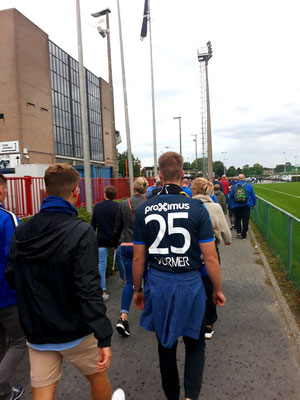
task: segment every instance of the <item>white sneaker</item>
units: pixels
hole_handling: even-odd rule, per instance
[[[116,390],[113,394],[111,400],[125,400],[125,395],[124,391],[120,388]]]

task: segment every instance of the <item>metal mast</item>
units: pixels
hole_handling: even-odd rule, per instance
[[[204,48],[198,48],[198,59],[200,66],[201,95],[200,100],[201,113],[202,133],[202,142],[203,164],[203,170],[204,176],[210,179],[213,177],[212,147],[211,132],[210,107],[209,93],[208,74],[208,62],[212,56],[212,48],[210,40]]]

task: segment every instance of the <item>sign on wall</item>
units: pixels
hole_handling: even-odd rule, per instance
[[[9,141],[7,142],[0,142],[0,154],[8,154],[19,153],[19,142],[17,141]]]

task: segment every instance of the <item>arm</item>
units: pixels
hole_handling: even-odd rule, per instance
[[[201,243],[199,244],[201,252],[203,256],[206,269],[214,287],[213,292],[213,297],[214,303],[220,306],[224,306],[226,299],[222,291],[221,278],[221,274],[220,267],[217,254],[215,247],[215,242],[208,242],[206,243]]]
[[[142,280],[144,273],[145,268],[146,252],[146,245],[142,244],[134,244],[133,247],[134,251],[133,260],[132,273],[133,271],[133,279],[134,289],[138,289],[142,287]],[[134,303],[136,308],[143,311],[145,300],[143,292],[134,292]]]
[[[222,238],[226,246],[230,245],[232,237],[231,232],[228,226],[224,213],[219,208],[218,213],[218,217],[220,230]]]
[[[109,320],[106,316],[106,307],[101,296],[101,282],[98,269],[98,253],[96,237],[92,228],[88,227],[78,240],[78,244],[74,258],[72,260],[72,266],[74,290],[85,322],[91,329],[94,333],[96,340],[97,338],[99,348],[108,348],[111,344],[112,327]]]
[[[94,230],[95,231],[97,227],[97,223],[96,214],[97,205],[95,205],[92,216],[91,224]]]
[[[115,250],[116,249],[119,243],[119,241],[123,228],[122,206],[122,203],[121,203],[118,209],[118,210],[115,222],[113,235],[112,238],[112,246]]]

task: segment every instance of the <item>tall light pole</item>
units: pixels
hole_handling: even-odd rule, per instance
[[[81,27],[80,4],[80,0],[76,0],[76,6],[77,28],[78,50],[79,67],[80,89],[80,97],[81,115],[82,125],[83,147],[84,166],[85,184],[86,206],[88,212],[91,213],[92,211],[92,188],[91,183],[90,160],[89,138],[88,135],[87,110],[85,90],[84,69],[83,59],[82,38]]]
[[[195,165],[196,169],[198,169],[197,154],[197,134],[191,134],[193,135],[190,135],[194,137],[193,141],[195,142]]]
[[[203,136],[206,133],[207,147],[207,165],[208,179],[213,178],[213,173],[212,150],[211,126],[210,107],[209,87],[208,76],[208,62],[212,56],[212,46],[209,40],[206,45],[206,48],[202,49],[198,49],[198,60],[200,64],[200,68],[203,84],[206,88],[205,92],[203,87],[202,89],[203,93],[202,94],[202,98],[206,98],[206,101],[202,101],[203,107],[202,113],[203,112],[206,104],[206,132],[202,131]],[[204,77],[204,73],[203,64],[205,67],[205,79]],[[205,143],[204,144],[205,140],[203,140],[203,148]]]
[[[286,173],[286,159],[285,154],[287,153],[283,152],[284,158],[284,173]]]
[[[182,143],[181,128],[181,116],[177,116],[179,117],[173,117],[174,120],[178,120],[179,122],[179,141],[180,155],[182,155]]]
[[[108,64],[109,82],[111,93],[112,108],[111,113],[111,121],[112,143],[113,165],[113,177],[116,178],[118,177],[118,170],[117,151],[116,142],[115,123],[114,100],[113,80],[112,75],[112,66],[111,51],[110,30],[110,26],[109,15],[112,11],[108,8],[101,11],[90,14],[96,18],[106,15],[106,29],[102,29],[98,24],[98,32],[103,38],[107,37],[107,42]]]
[[[225,159],[225,154],[226,156],[227,152],[221,152],[222,155],[223,153],[223,163],[224,171],[224,175],[226,175]]]
[[[119,27],[120,52],[121,56],[122,74],[123,90],[124,103],[125,119],[126,133],[127,143],[127,147],[128,167],[129,171],[130,191],[131,195],[133,195],[133,172],[132,155],[131,148],[130,129],[129,125],[128,106],[127,93],[126,80],[124,60],[123,42],[122,35],[122,31],[121,18],[119,0],[117,1]],[[154,170],[155,168],[157,166],[154,166]]]

